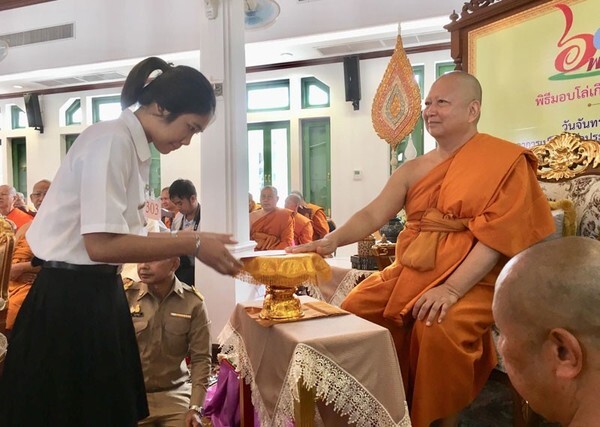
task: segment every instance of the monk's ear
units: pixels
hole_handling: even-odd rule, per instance
[[[470,121],[475,122],[477,122],[480,116],[481,106],[481,104],[479,100],[474,100],[470,102],[468,112],[469,110],[469,117]]]
[[[572,333],[565,329],[561,328],[555,328],[550,331],[544,344],[544,348],[552,364],[556,376],[561,379],[571,380],[578,376],[583,368],[583,349],[581,343]]]

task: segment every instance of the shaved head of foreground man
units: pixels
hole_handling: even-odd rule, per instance
[[[458,413],[471,402],[480,391],[497,362],[491,334],[493,289],[498,274],[507,259],[546,237],[555,229],[548,203],[536,179],[537,158],[531,152],[514,144],[477,131],[481,105],[481,88],[476,78],[464,72],[452,72],[441,77],[433,84],[425,101],[423,117],[427,131],[438,141],[435,149],[402,165],[395,171],[382,191],[370,204],[352,216],[348,222],[318,241],[288,249],[292,252],[315,251],[322,254],[331,253],[338,247],[358,241],[380,227],[404,208],[407,215],[406,227],[397,238],[395,262],[383,271],[372,275],[357,286],[343,302],[342,308],[388,328],[393,336],[401,368],[413,427],[457,426]]]
[[[564,426],[587,426],[598,425],[600,418],[600,407],[598,401],[600,383],[600,242],[585,237],[568,237],[536,245],[516,256],[503,269],[498,279],[494,298],[493,311],[500,334],[498,349],[504,358],[505,366],[513,385],[534,410],[550,421],[558,422]]]

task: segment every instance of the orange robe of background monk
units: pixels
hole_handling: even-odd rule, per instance
[[[439,164],[408,190],[405,207],[408,221],[405,229],[398,237],[396,247],[396,261],[382,272],[371,276],[356,287],[342,304],[344,309],[390,329],[396,344],[413,426],[424,427],[437,420],[458,412],[472,401],[482,388],[497,361],[490,330],[493,321],[491,307],[495,280],[506,259],[540,241],[555,230],[548,203],[536,179],[537,162],[534,155],[517,145],[483,134],[477,134],[451,157]],[[416,301],[425,291],[443,283],[462,262],[478,241],[505,255],[493,269],[450,308],[443,322],[425,326],[425,321],[414,321],[411,311]]]
[[[329,226],[326,215],[323,208],[317,205],[310,203],[304,202],[302,206],[297,211],[311,220],[313,224],[313,240],[318,240],[323,238],[329,231]]]
[[[262,209],[251,213],[250,217],[251,221],[250,230],[250,238],[257,242],[256,250],[267,250],[284,249],[289,246],[292,246],[294,237],[294,228],[291,210],[276,207],[270,212],[266,213]]]
[[[33,216],[30,215],[17,208],[13,208],[5,217],[9,219],[17,226],[17,230],[25,224],[30,222],[33,220]]]
[[[6,324],[6,329],[12,330],[17,315],[31,287],[32,283],[39,268],[35,268],[35,272],[30,272],[30,275],[23,274],[9,281],[8,295],[9,294]],[[20,263],[30,263],[33,257],[33,254],[25,237],[25,233],[28,228],[30,223],[26,223],[16,236],[15,246],[12,259],[12,265]],[[34,268],[29,266],[28,271]],[[26,276],[30,276],[25,281]]]
[[[303,215],[297,212],[293,212],[294,227],[294,244],[296,245],[308,243],[313,241],[313,226],[312,221]]]

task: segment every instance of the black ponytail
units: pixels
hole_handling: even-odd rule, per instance
[[[184,66],[172,66],[160,58],[154,57],[149,57],[136,65],[129,74],[122,89],[121,98],[121,105],[123,109],[127,108],[136,103],[143,105],[149,105],[154,102],[171,113],[166,120],[171,121],[181,114],[191,113],[202,115],[213,114],[216,108],[216,98],[211,84],[202,73],[192,67]],[[148,78],[156,69],[163,72],[146,85]]]

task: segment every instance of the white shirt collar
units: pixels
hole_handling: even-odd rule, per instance
[[[141,162],[148,161],[151,157],[151,153],[148,140],[144,130],[139,120],[131,110],[127,108],[121,112],[120,118],[124,121],[132,136],[137,155]]]

